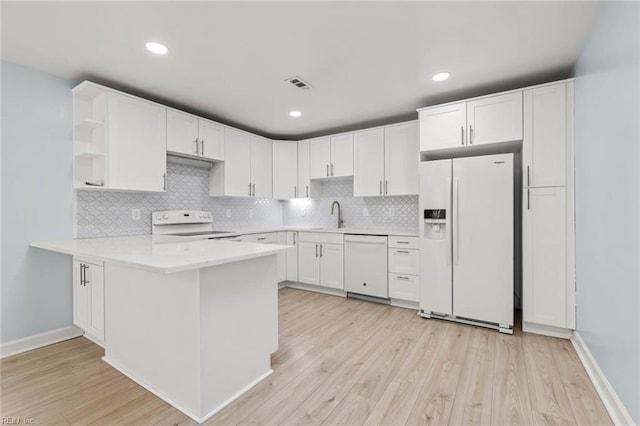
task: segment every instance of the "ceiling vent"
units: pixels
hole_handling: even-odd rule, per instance
[[[312,88],[314,86],[312,86],[307,82],[300,77],[298,76],[294,76],[284,80],[290,83],[296,87],[303,90],[307,90]]]

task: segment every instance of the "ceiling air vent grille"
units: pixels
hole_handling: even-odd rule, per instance
[[[312,88],[312,86],[307,82],[300,77],[298,76],[294,76],[284,80],[290,83],[296,87],[303,90],[307,90]]]

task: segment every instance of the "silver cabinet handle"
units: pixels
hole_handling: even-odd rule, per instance
[[[326,175],[328,178],[329,174],[329,164],[327,164],[326,167]]]
[[[403,250],[397,250],[396,253],[405,254],[409,254],[409,251]]]
[[[293,235],[293,244],[295,247],[296,243],[296,240],[297,232],[294,232]]]
[[[195,142],[195,151],[196,155],[199,155],[199,149],[198,151],[199,141],[197,137],[194,142]]]
[[[308,199],[309,197],[309,187],[310,186],[306,185],[306,195]]]
[[[471,146],[473,143],[473,139],[474,133],[472,125],[470,125],[469,128],[469,142]]]
[[[166,171],[163,175],[163,190],[166,191],[167,191],[167,175]]]
[[[200,155],[204,155],[204,139],[200,141],[201,145],[201,150]]]
[[[527,210],[530,210],[530,190],[528,187],[527,192]]]
[[[320,256],[320,258],[323,257],[323,245],[321,244],[319,244],[320,250],[319,258]]]
[[[388,195],[388,180],[385,180],[385,195]]]
[[[395,243],[402,244],[409,244],[409,242],[407,241],[398,241]]]
[[[379,181],[379,192],[381,196],[383,194],[382,187],[382,181]]]
[[[252,194],[255,198],[255,184],[256,183],[252,184]]]
[[[461,145],[464,146],[464,126],[461,126]]]
[[[318,255],[318,244],[315,244],[315,256],[317,259]]]
[[[527,166],[527,187],[531,186],[530,185],[530,166]]]
[[[396,276],[397,279],[405,280],[409,280],[411,278],[407,277],[401,276]]]
[[[266,237],[259,237],[257,240],[259,241],[264,240],[266,240]]]
[[[91,269],[90,268],[90,266],[88,264],[84,264],[85,271],[84,272],[84,285],[86,286],[91,283],[90,282],[87,278],[87,270]]]
[[[251,196],[252,194],[252,186],[250,182],[248,186],[249,191],[248,195]]]
[[[297,198],[297,187],[298,186],[294,185],[294,198]]]
[[[335,175],[334,174],[334,170],[333,172],[334,166],[335,165],[331,164],[331,176]]]

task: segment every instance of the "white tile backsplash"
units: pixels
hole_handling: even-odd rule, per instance
[[[345,227],[414,232],[418,231],[418,196],[370,197],[353,197],[353,179],[345,179],[316,183],[319,198],[282,201],[263,199],[222,197],[214,199],[208,195],[208,168],[172,163],[168,163],[168,190],[164,193],[139,193],[92,191],[77,191],[77,238],[149,234],[151,230],[151,212],[156,210],[187,209],[212,211],[215,228],[229,231],[256,228],[270,228],[284,226],[335,227],[338,219],[330,214],[331,203],[335,200],[340,201]],[[131,211],[140,208],[140,220],[132,220]],[[363,216],[363,209],[367,210],[368,216]]]

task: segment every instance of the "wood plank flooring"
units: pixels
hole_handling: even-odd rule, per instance
[[[208,421],[208,425],[250,424],[331,425],[473,424],[477,425],[544,424],[610,425],[611,421],[569,341],[524,333],[517,329],[513,336],[470,326],[421,318],[410,310],[286,288],[279,290],[280,348],[272,357],[274,373]],[[32,419],[37,424],[136,424],[193,425],[193,421],[101,361],[102,349],[84,338],[78,338],[2,360],[0,367],[1,415]]]

